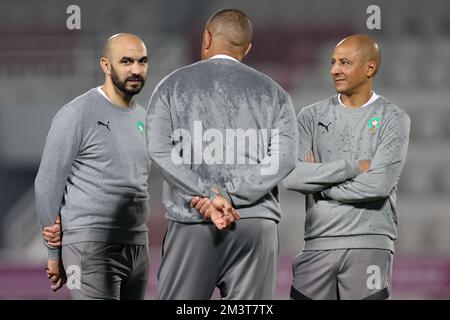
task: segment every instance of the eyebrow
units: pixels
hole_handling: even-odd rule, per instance
[[[332,63],[334,61],[344,61],[345,60],[346,61],[353,62],[351,59],[347,58],[341,58],[337,59],[333,58],[331,59]]]
[[[132,61],[137,60],[139,61],[144,59],[148,60],[148,56],[144,56],[138,59],[135,59],[131,57],[123,56],[120,60],[120,61],[125,60],[130,60]]]

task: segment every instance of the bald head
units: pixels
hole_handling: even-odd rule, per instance
[[[206,50],[210,49],[209,46],[213,45],[213,50],[210,50],[210,55],[214,53],[234,53],[242,58],[246,55],[250,48],[253,32],[252,24],[248,16],[242,11],[235,9],[224,9],[214,14],[208,21],[205,27],[205,32],[207,35],[207,39],[203,39],[203,45],[206,45]],[[202,51],[202,55],[206,53]]]
[[[144,43],[141,38],[135,35],[127,33],[120,33],[112,36],[108,39],[103,49],[102,56],[110,60],[119,53],[124,50],[132,50],[132,51],[144,49],[146,55],[146,48]]]
[[[378,44],[374,40],[374,39],[368,36],[360,34],[356,34],[347,37],[340,41],[336,46],[336,48],[343,47],[353,49],[363,61],[367,62],[374,61],[376,64],[376,68],[373,76],[375,76],[381,64],[381,55],[380,50]]]

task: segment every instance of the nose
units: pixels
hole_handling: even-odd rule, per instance
[[[334,63],[331,68],[330,71],[331,75],[335,75],[339,73],[340,73],[339,68],[337,63]]]
[[[139,63],[139,61],[138,63],[137,61],[133,63],[131,70],[132,74],[140,74],[142,71],[142,67]]]

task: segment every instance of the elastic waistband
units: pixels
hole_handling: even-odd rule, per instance
[[[144,245],[148,244],[148,231],[134,231],[126,230],[104,229],[76,229],[74,230],[67,230],[63,232],[62,245],[70,244],[79,242],[90,241],[95,241],[111,243],[129,244],[140,245]]]
[[[383,235],[356,235],[352,236],[324,237],[309,239],[305,240],[303,250],[321,250],[344,249],[358,248],[377,249],[385,249],[394,252],[394,241],[387,236]]]

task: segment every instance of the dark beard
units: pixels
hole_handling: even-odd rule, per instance
[[[132,76],[127,78],[123,81],[120,79],[114,69],[115,68],[111,68],[111,78],[113,83],[120,91],[129,96],[133,96],[139,93],[142,89],[145,83],[145,79],[143,77],[139,76]],[[137,80],[141,81],[141,85],[137,87],[131,87],[127,88],[126,84],[128,80]]]

